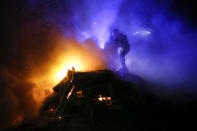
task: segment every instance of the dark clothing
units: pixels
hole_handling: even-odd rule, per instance
[[[119,57],[121,64],[121,69],[126,70],[127,70],[125,63],[125,58],[126,54],[130,51],[130,45],[126,36],[127,35],[121,34],[123,33],[116,32],[114,35],[113,32],[109,39],[107,43],[106,42],[105,51],[106,51],[108,56],[108,60],[106,60],[110,62],[109,65],[113,67],[114,67],[116,66],[112,64],[117,64],[113,61]],[[121,48],[119,54],[118,52],[118,48]]]
[[[129,42],[128,41],[126,35],[122,34],[120,34],[113,40],[116,42],[117,42],[119,48],[120,46],[123,50],[121,53],[122,56],[124,56],[129,52],[130,48]]]

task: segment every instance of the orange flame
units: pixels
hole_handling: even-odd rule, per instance
[[[75,67],[76,71],[90,71],[95,70],[102,69],[106,68],[102,58],[102,52],[95,47],[93,43],[90,42],[85,45],[82,45],[72,40],[63,40],[59,42],[58,41],[57,46],[54,50],[55,51],[50,51],[51,53],[51,58],[46,64],[41,67],[36,68],[36,70],[34,70],[30,79],[30,81],[33,81],[37,86],[37,88],[35,88],[33,93],[36,100],[41,103],[44,99],[46,96],[50,95],[53,91],[53,87],[65,77],[67,73],[68,69],[72,69],[72,67]]]
[[[67,99],[69,99],[74,90],[75,86],[73,85],[67,97]]]
[[[111,97],[104,97],[100,95],[99,94],[98,101],[102,101],[100,102],[105,101],[111,101]]]

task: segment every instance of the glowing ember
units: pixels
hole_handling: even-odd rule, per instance
[[[107,104],[108,106],[112,105],[111,98],[112,97],[104,97],[100,95],[99,96],[98,98],[97,98],[99,102],[103,102]]]
[[[67,72],[73,68],[74,66],[76,71],[90,71],[94,70],[103,69],[105,68],[105,64],[102,58],[102,52],[98,50],[96,46],[92,43],[92,45],[84,46],[78,43],[74,40],[66,40],[64,39],[59,41],[55,44],[57,45],[52,52],[51,50],[50,53],[50,57],[43,65],[33,69],[28,81],[33,82],[36,86],[37,87],[33,89],[33,95],[35,99],[38,103],[40,105],[42,105],[42,101],[49,95],[54,92],[53,91],[53,87],[60,82],[63,78],[67,76]]]
[[[63,119],[62,116],[57,116],[58,121],[61,121]]]
[[[76,95],[80,98],[84,97],[83,96],[83,93],[81,89],[80,91],[76,92]]]
[[[105,101],[111,101],[111,97],[104,97],[100,95],[99,94],[98,101],[102,101],[100,102]]]
[[[73,92],[73,91],[75,88],[74,84],[72,87],[72,88],[68,94],[67,99],[69,99],[69,98]]]
[[[50,108],[49,111],[52,112],[56,110],[54,108]]]

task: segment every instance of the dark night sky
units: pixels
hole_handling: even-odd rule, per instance
[[[190,24],[196,28],[197,24],[196,12],[197,12],[196,4],[197,4],[195,0],[175,0],[172,9],[173,7],[173,9],[177,14],[180,17],[184,20],[188,22]]]

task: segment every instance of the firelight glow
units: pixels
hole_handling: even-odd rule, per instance
[[[59,50],[57,50],[57,57],[56,57],[54,62],[51,67],[51,76],[52,74],[51,81],[55,84],[56,84],[61,81],[64,77],[66,77],[68,70],[71,70],[73,66],[74,67],[76,71],[90,71],[95,70],[102,69],[106,66],[103,65],[105,65],[101,57],[101,53],[96,50],[97,48],[95,47],[87,48],[76,42],[70,41],[72,42],[68,42],[73,44],[65,44],[63,41],[64,46],[59,48]]]
[[[60,81],[65,77],[66,77],[68,70],[69,70],[73,69],[71,68],[74,67],[76,71],[80,71],[84,69],[81,68],[83,67],[81,63],[80,65],[80,61],[75,61],[75,63],[66,63],[65,66],[62,66],[55,71],[56,72],[54,76],[55,78],[54,77],[55,81],[59,82]]]
[[[37,86],[37,88],[34,88],[33,92],[35,100],[39,102],[40,103],[47,96],[51,93],[53,92],[53,87],[60,82],[63,78],[67,76],[67,74],[68,70],[72,70],[72,67],[74,67],[76,71],[92,71],[96,70],[105,69],[105,64],[101,56],[101,52],[97,51],[97,47],[91,46],[91,48],[87,48],[82,45],[79,43],[73,40],[63,40],[59,42],[58,41],[56,47],[53,52],[51,50],[51,55],[52,57],[47,64],[42,66],[44,67],[36,68],[37,70],[34,71],[34,73],[30,79],[30,81],[34,82]]]

